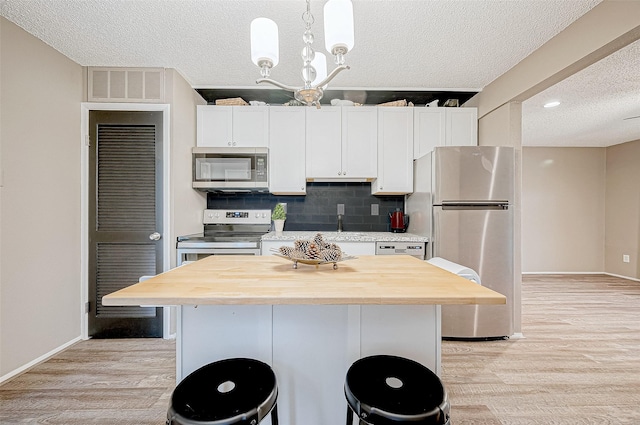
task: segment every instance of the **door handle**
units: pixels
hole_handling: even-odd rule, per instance
[[[155,232],[151,234],[150,233],[149,238],[150,240],[157,241],[161,239],[161,234],[157,232]]]

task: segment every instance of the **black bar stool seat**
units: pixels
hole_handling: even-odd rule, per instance
[[[256,425],[271,412],[271,425],[277,425],[277,389],[276,376],[270,366],[257,360],[244,358],[233,358],[210,363],[191,373],[177,385],[172,395],[166,425]]]
[[[348,405],[347,412],[347,425],[352,425],[354,411],[361,423],[376,425],[398,425],[402,424],[423,425],[444,425],[449,423],[450,407],[447,394],[439,377],[426,367],[415,361],[401,357],[385,355],[377,355],[360,359],[353,363],[347,372],[344,389]]]

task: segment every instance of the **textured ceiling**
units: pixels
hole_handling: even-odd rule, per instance
[[[274,19],[280,27],[280,64],[272,71],[272,77],[286,84],[297,85],[301,83],[300,73],[303,23],[301,17],[306,5],[302,0],[0,0],[0,14],[83,66],[164,67],[177,69],[194,88],[253,88],[260,72],[250,61],[249,24],[254,17],[265,16]],[[398,89],[436,91],[478,91],[512,67],[602,0],[353,0],[355,23],[355,47],[346,57],[351,70],[341,73],[332,83],[333,89]],[[612,142],[605,131],[603,137],[595,141],[587,136],[594,133],[594,115],[602,114],[605,109],[592,106],[594,98],[589,95],[591,84],[584,84],[580,78],[603,81],[603,92],[597,92],[598,98],[618,91],[620,78],[627,83],[616,98],[621,103],[621,97],[633,88],[638,93],[638,70],[627,62],[639,51],[632,45],[628,53],[620,52],[617,58],[608,58],[524,103],[523,138],[525,145],[566,145],[567,136],[579,138],[578,142],[585,146],[603,146],[620,142],[624,137],[639,138],[638,132],[619,133]],[[580,122],[566,105],[555,109],[566,115],[553,119],[548,110],[540,111],[537,105],[546,96],[573,98],[582,105]],[[316,20],[312,28],[316,36],[315,49],[324,51],[322,7],[325,1],[313,0],[310,5]],[[611,66],[618,66],[621,61],[627,65],[614,76],[608,71]],[[616,109],[616,105],[606,105],[606,111]],[[604,73],[610,76],[608,80],[599,76]],[[617,114],[631,113],[617,109]]]
[[[577,73],[557,84],[523,102],[523,138],[526,134],[526,146],[608,146],[640,139],[640,41],[637,41]],[[544,108],[543,104],[554,100],[562,101],[560,105],[554,108]]]

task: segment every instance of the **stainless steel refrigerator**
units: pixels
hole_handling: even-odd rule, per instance
[[[513,234],[514,224],[513,211],[515,154],[513,148],[485,146],[461,147],[436,147],[433,152],[414,162],[414,193],[406,198],[406,212],[410,217],[408,232],[430,237],[427,247],[427,258],[440,257],[467,267],[477,272],[483,285],[506,296],[507,305],[487,305],[442,306],[442,336],[452,338],[494,338],[507,337],[513,335],[514,311],[514,257]]]

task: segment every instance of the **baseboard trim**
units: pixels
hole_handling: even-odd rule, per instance
[[[622,275],[612,273],[604,272],[567,272],[555,271],[551,272],[548,271],[544,272],[522,272],[521,275],[598,275],[598,274],[621,278],[640,282],[640,279]]]
[[[24,372],[38,364],[49,359],[51,357],[83,339],[79,336],[66,343],[48,352],[34,360],[0,377],[0,384]]]
[[[604,274],[615,277],[631,280],[635,281],[640,282],[640,279],[635,278],[621,275],[610,273],[604,273]]]
[[[608,273],[602,272],[576,272],[554,271],[546,271],[544,272],[522,272],[522,275],[591,275],[606,274]]]

